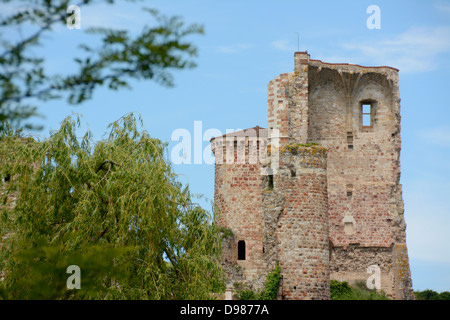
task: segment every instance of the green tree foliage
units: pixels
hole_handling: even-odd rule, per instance
[[[236,291],[235,298],[238,300],[275,300],[279,290],[279,285],[281,278],[281,268],[278,262],[273,271],[267,275],[266,280],[262,289],[256,292],[250,288],[241,284],[236,284]]]
[[[187,187],[182,186],[165,157],[166,145],[146,132],[138,130],[139,121],[130,113],[109,126],[110,132],[102,141],[92,144],[89,132],[77,139],[76,130],[80,125],[80,118],[76,116],[66,118],[58,131],[52,133],[48,139],[38,142],[7,131],[0,138],[0,177],[11,177],[4,185],[0,204],[7,204],[8,194],[16,194],[17,203],[13,209],[3,208],[0,214],[1,234],[5,235],[0,253],[0,270],[4,270],[5,280],[0,282],[1,298],[12,299],[209,299],[212,293],[224,291],[223,273],[219,262],[221,243],[220,234],[211,214],[194,203]],[[81,290],[67,290],[66,285],[66,267],[77,264],[81,270]]]
[[[368,289],[363,281],[356,282],[355,284],[351,286],[345,281],[341,282],[336,280],[331,280],[330,285],[330,292],[331,300],[389,300],[386,295],[383,291],[378,292],[374,289],[372,290]]]
[[[331,280],[330,285],[330,295],[332,300],[341,300],[345,298],[349,298],[352,294],[353,291],[348,282],[343,281]]]
[[[450,292],[448,291],[444,291],[440,293],[437,292],[433,290],[427,289],[426,290],[420,291],[416,291],[414,292],[417,300],[450,300]]]
[[[93,48],[83,44],[79,46],[81,51],[75,61],[79,71],[70,75],[48,74],[44,67],[45,57],[36,56],[34,48],[41,44],[40,40],[58,25],[65,25],[69,16],[66,9],[73,3],[69,0],[23,0],[28,8],[5,17],[0,15],[0,43],[3,51],[0,51],[0,66],[2,70],[0,77],[0,132],[5,130],[6,123],[9,122],[15,127],[21,126],[28,118],[38,115],[36,107],[30,101],[43,101],[65,97],[70,104],[79,104],[91,98],[95,89],[103,85],[114,90],[129,87],[129,79],[146,80],[151,79],[165,86],[173,86],[173,80],[171,71],[195,67],[193,59],[197,53],[197,48],[186,40],[191,34],[203,34],[203,27],[197,24],[185,25],[179,17],[167,17],[160,14],[154,9],[143,8],[152,18],[152,26],[144,25],[140,35],[131,35],[129,31],[109,28],[82,28],[86,33],[101,36],[101,44]],[[19,26],[34,30],[27,35],[15,42],[1,35],[11,33]],[[95,2],[91,0],[80,0],[79,6],[81,10]],[[115,4],[117,0],[105,0],[106,3]],[[0,0],[4,3],[10,3],[10,0]],[[25,127],[32,127],[29,123],[25,123]],[[67,32],[82,32],[80,30]]]
[[[258,298],[261,300],[274,300],[276,297],[278,293],[279,289],[279,283],[281,279],[281,268],[278,262],[274,270],[267,275],[266,281],[262,290],[259,294]]]

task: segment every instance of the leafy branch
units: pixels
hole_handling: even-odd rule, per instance
[[[0,75],[0,132],[5,130],[7,121],[17,127],[26,119],[38,115],[36,106],[30,105],[27,101],[44,101],[61,98],[65,95],[68,103],[76,105],[92,98],[95,89],[102,86],[115,90],[130,87],[129,80],[152,80],[167,87],[175,85],[171,71],[193,68],[196,64],[193,59],[197,54],[197,48],[185,39],[191,35],[204,33],[203,27],[196,24],[186,25],[178,16],[168,17],[153,9],[143,8],[152,18],[152,26],[145,25],[139,35],[131,35],[128,30],[119,30],[108,28],[86,28],[86,34],[101,36],[101,46],[95,49],[84,44],[78,45],[85,57],[75,57],[74,61],[78,67],[78,72],[64,76],[57,74],[49,75],[44,68],[44,57],[36,57],[31,54],[31,49],[40,44],[40,40],[45,33],[52,31],[53,27],[59,23],[64,25],[68,15],[66,11],[70,3],[66,0],[44,0],[34,1],[28,0],[31,7],[0,20],[0,27],[9,30],[15,26],[29,24],[38,29],[27,37],[14,43],[0,37],[0,42],[5,49],[0,55],[0,68],[4,70]],[[91,5],[91,0],[80,1],[79,6]],[[24,127],[33,128],[29,123]],[[116,1],[106,0],[111,4]]]

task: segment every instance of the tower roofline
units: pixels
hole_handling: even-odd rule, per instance
[[[356,64],[342,63],[329,63],[316,59],[311,59],[310,60],[308,51],[296,51],[295,53],[294,51],[294,56],[298,55],[308,59],[309,62],[313,62],[331,66],[346,66],[364,68],[366,69],[371,68],[378,68],[376,69],[386,68],[394,70],[398,72],[399,72],[399,69],[393,67],[387,66],[364,66]],[[307,61],[305,61],[301,63],[307,63]]]
[[[250,136],[263,137],[267,137],[267,129],[259,126],[257,124],[257,126],[250,128],[233,132],[229,133],[219,136],[211,138],[210,141],[211,142],[217,138],[226,137],[240,137],[245,136],[243,137]]]
[[[332,63],[324,62],[320,60],[316,59],[310,59],[310,62],[314,62],[326,65],[335,66],[347,66],[363,68],[367,69],[376,68],[376,69],[385,68],[391,69],[395,71],[399,72],[399,69],[393,67],[387,66],[364,66],[356,64],[342,63]]]

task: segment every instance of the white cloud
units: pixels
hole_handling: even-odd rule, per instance
[[[343,44],[344,48],[351,52],[356,60],[356,63],[365,63],[365,61],[370,61],[379,65],[385,65],[398,68],[402,72],[407,73],[424,72],[435,69],[440,65],[439,58],[440,55],[450,53],[450,26],[442,26],[440,27],[420,27],[411,28],[405,32],[390,39],[386,39],[372,42],[366,41],[358,43],[349,43]]]
[[[284,51],[288,51],[295,52],[297,48],[295,47],[297,46],[292,45],[289,40],[281,39],[282,40],[278,40],[271,42],[270,46],[278,50]]]
[[[241,52],[252,48],[253,46],[250,44],[237,44],[233,45],[221,46],[218,48],[218,52],[228,54],[236,54]]]
[[[450,4],[446,3],[436,3],[434,6],[437,10],[443,13],[450,14]]]
[[[124,29],[134,31],[140,31],[145,24],[151,24],[152,20],[151,15],[141,10],[140,7],[135,6],[135,7],[125,4],[111,6],[106,4],[98,3],[91,6],[81,7],[81,19],[83,28],[96,27],[111,27],[117,29]]]
[[[438,127],[432,128],[431,129],[424,131],[422,131],[419,135],[421,139],[429,144],[438,145],[436,146],[445,147],[450,147],[450,127],[448,126],[442,126]]]

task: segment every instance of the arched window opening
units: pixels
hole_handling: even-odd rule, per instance
[[[245,241],[241,240],[238,243],[238,260],[246,260],[246,246]]]

